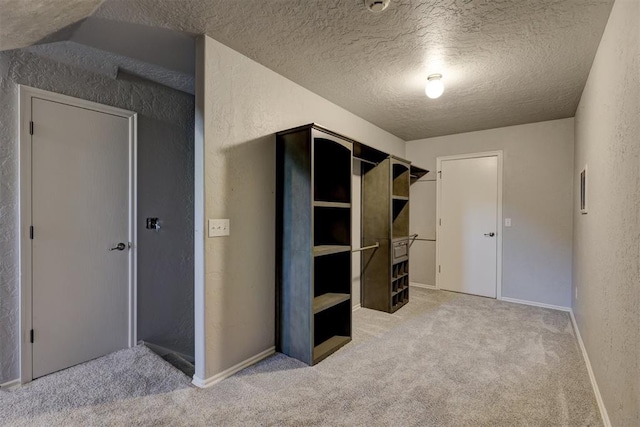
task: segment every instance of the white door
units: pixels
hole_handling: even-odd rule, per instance
[[[440,223],[438,232],[439,264],[439,285],[441,289],[495,298],[497,290],[497,235],[499,222],[498,215],[498,156],[445,160],[441,160],[439,178],[440,192],[439,203]]]
[[[36,378],[106,354],[127,347],[129,343],[130,209],[130,130],[127,118],[42,99],[31,98],[33,128],[32,145],[32,190],[31,194],[33,235],[32,246],[32,377]]]

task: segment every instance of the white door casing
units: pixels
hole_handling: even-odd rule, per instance
[[[134,113],[21,86],[21,271],[21,383],[135,344],[135,195],[136,117]],[[124,250],[108,250],[124,242]]]
[[[502,223],[502,151],[438,158],[437,213],[438,218],[437,231],[437,286],[441,289],[501,299]]]

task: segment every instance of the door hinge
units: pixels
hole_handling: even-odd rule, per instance
[[[441,267],[439,264],[438,269],[438,273],[441,273]]]
[[[30,239],[33,240],[34,238],[34,227],[32,226],[30,226]]]
[[[32,121],[30,121],[29,126],[29,131],[30,135],[34,135],[34,122]]]
[[[442,221],[440,217],[439,222],[439,226],[443,225],[442,224]]]
[[[442,178],[442,171],[438,171],[437,173],[438,173],[440,178]]]
[[[32,328],[30,331],[30,343],[34,343],[34,331]]]

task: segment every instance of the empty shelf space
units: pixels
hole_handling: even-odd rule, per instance
[[[337,245],[350,245],[351,239],[351,210],[347,208],[321,207],[315,206],[314,211],[313,226],[314,246]]]
[[[392,297],[408,288],[409,286],[408,278],[403,278],[392,282],[391,291],[392,289]]]
[[[339,202],[319,201],[314,201],[313,206],[314,204],[314,207],[337,208],[348,208],[352,207],[350,203]]]
[[[328,355],[332,353],[340,347],[348,343],[351,339],[350,337],[337,335],[332,337],[318,345],[314,347],[313,354],[313,359],[314,363],[315,363],[323,359]]]
[[[319,246],[314,246],[313,251],[314,256],[322,256],[334,254],[344,252],[351,252],[351,246],[345,245],[317,245]]]
[[[392,194],[400,196],[409,196],[410,174],[409,165],[393,161],[392,174]]]
[[[402,278],[408,275],[409,271],[408,263],[407,261],[403,261],[401,262],[395,263],[392,268],[392,279],[395,280]]]
[[[314,200],[325,200],[349,203],[351,199],[352,159],[351,143],[345,145],[330,138],[323,138],[319,135],[313,138],[313,150]]]
[[[399,287],[391,293],[392,297],[393,297],[404,291],[407,288],[401,286]]]
[[[409,301],[409,287],[407,282],[406,287],[400,288],[396,291],[392,293],[392,308],[391,306],[392,312],[397,310],[404,305]]]
[[[313,313],[315,314],[322,311],[332,307],[343,302],[350,300],[350,294],[338,293],[327,293],[314,298],[313,303]]]
[[[404,301],[397,304],[393,306],[392,307],[391,311],[392,313],[395,312],[402,307],[408,302],[408,300],[404,300]]]

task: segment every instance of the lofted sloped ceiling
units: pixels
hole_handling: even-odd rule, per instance
[[[370,13],[360,0],[107,0],[91,15],[97,19],[160,27],[190,33],[208,35],[333,102],[406,140],[568,117],[573,117],[614,0],[392,0],[388,10],[378,14]],[[427,76],[433,73],[442,73],[446,91],[438,100],[427,99],[423,91]]]
[[[73,26],[91,14],[104,0],[0,0],[0,51],[26,47],[40,42],[54,34]],[[61,38],[67,38],[65,33]]]

